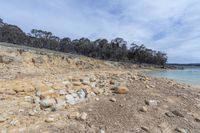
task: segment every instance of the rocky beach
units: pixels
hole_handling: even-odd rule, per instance
[[[165,78],[159,78],[146,76],[142,73],[143,69],[133,64],[129,64],[98,60],[82,56],[55,52],[48,50],[44,50],[5,44],[1,43],[0,48],[0,132],[3,133],[68,133],[200,133],[200,91],[198,86],[193,86]]]

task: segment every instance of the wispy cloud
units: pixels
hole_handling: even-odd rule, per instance
[[[61,37],[68,36],[72,38],[87,37],[92,39],[103,38],[107,38],[111,39],[119,36],[124,38],[129,42],[134,42],[132,41],[143,43],[147,46],[154,49],[163,51],[168,53],[169,57],[169,62],[180,62],[184,63],[189,62],[200,62],[200,51],[199,53],[200,45],[200,28],[199,24],[200,20],[200,0],[156,0],[152,1],[148,0],[74,0],[24,0],[17,1],[19,0],[1,0],[0,9],[0,16],[9,23],[18,25],[28,33],[33,28],[37,28],[51,31],[55,34]]]

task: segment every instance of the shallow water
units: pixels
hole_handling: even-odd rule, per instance
[[[143,72],[147,75],[157,77],[164,77],[176,80],[182,82],[189,83],[195,85],[200,85],[200,67],[198,68],[187,68],[183,70],[159,70],[153,71]]]

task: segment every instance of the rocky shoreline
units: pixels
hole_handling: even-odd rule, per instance
[[[2,46],[0,48],[0,127],[0,132],[31,132],[52,133],[56,132],[79,133],[159,133],[196,133],[200,132],[200,92],[197,87],[179,83],[169,79],[148,77],[143,75],[138,67],[134,65],[130,66],[106,61],[96,60],[86,57],[47,52],[36,52],[33,50],[25,50],[21,48],[17,48]]]

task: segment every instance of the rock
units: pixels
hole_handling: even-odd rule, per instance
[[[174,117],[175,115],[171,112],[166,112],[165,115],[169,117]]]
[[[19,124],[19,121],[17,120],[12,120],[10,123],[10,125],[15,126]]]
[[[66,95],[67,93],[65,89],[62,89],[58,91],[58,94],[62,96],[62,95]]]
[[[107,133],[105,131],[101,129],[99,132],[100,133]]]
[[[76,104],[77,100],[76,99],[73,95],[66,95],[65,100],[66,98],[66,102],[72,105]]]
[[[75,93],[69,94],[71,95],[66,95],[65,100],[66,98],[66,102],[72,105],[79,103],[85,100],[87,96],[87,91],[84,89],[82,89],[80,90]]]
[[[95,98],[96,102],[97,101],[101,100],[99,98]]]
[[[2,123],[6,121],[8,119],[4,118],[6,117],[0,116],[0,123]]]
[[[16,60],[14,57],[4,55],[0,55],[0,63],[8,64]]]
[[[123,86],[120,86],[116,87],[112,89],[114,93],[121,94],[126,94],[130,91],[129,90],[127,87]]]
[[[33,97],[29,96],[25,96],[24,98],[25,102],[28,102],[33,103],[34,101]]]
[[[88,77],[84,78],[79,80],[83,83],[82,84],[86,85],[90,85],[90,78]]]
[[[175,130],[180,133],[188,133],[188,130],[181,128],[176,128]]]
[[[80,89],[82,90],[77,91],[77,93],[80,99],[85,99],[87,96],[87,91],[84,89]]]
[[[143,106],[140,110],[142,112],[147,112],[148,108],[147,110],[147,107]]]
[[[87,113],[83,112],[82,114],[81,112],[80,119],[81,120],[85,121],[87,118]]]
[[[28,112],[29,116],[34,116],[35,114],[35,112],[34,111],[30,111]]]
[[[149,131],[149,128],[144,126],[142,126],[141,129],[147,132]]]
[[[159,102],[160,101],[154,100],[145,100],[145,103],[150,106],[157,106]]]
[[[45,119],[45,122],[50,123],[55,121],[55,118],[51,117],[49,117]]]
[[[32,58],[32,63],[37,64],[41,64],[45,61],[44,60],[41,56],[37,57]]]
[[[114,97],[109,100],[112,102],[116,102],[117,101]]]
[[[74,112],[69,115],[68,116],[69,119],[79,119],[80,115],[80,113],[78,112]]]
[[[56,98],[56,104],[52,107],[52,111],[56,111],[62,109],[66,106],[66,100],[63,98]]]
[[[200,122],[200,117],[196,117],[195,120],[196,122]]]
[[[180,117],[184,117],[184,116],[179,110],[175,110],[171,112],[173,113],[173,114]]]
[[[76,86],[81,86],[83,84],[80,82],[73,82],[73,85]]]
[[[54,105],[55,105],[56,102],[55,99],[51,98],[52,99],[45,99],[40,101],[40,103],[41,107],[46,108],[50,107]]]

